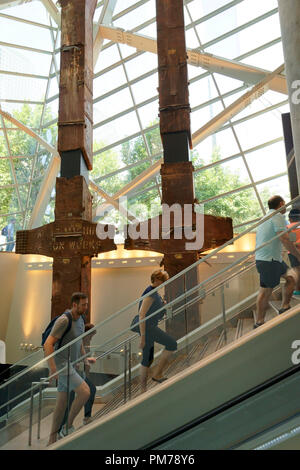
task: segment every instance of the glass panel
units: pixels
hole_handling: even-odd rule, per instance
[[[154,2],[149,1],[141,5],[141,6],[114,20],[114,26],[123,28],[127,30],[132,30],[141,24],[152,18],[154,18],[156,15],[155,5]]]
[[[285,147],[284,142],[279,142],[277,143],[251,153],[247,154],[247,161],[251,172],[255,181],[258,181],[280,173],[286,172],[286,166]]]
[[[11,163],[9,159],[5,158],[1,158],[0,161],[0,186],[8,186],[13,184],[14,182],[12,175],[11,167]]]
[[[155,122],[157,122],[157,117],[154,121],[154,116],[158,116],[159,108],[158,100],[155,100],[155,101],[142,107],[139,107],[138,112],[138,113],[140,117],[143,128],[146,128],[151,126]]]
[[[15,172],[18,184],[27,183],[29,182],[32,176],[32,171],[33,157],[29,158],[24,159],[24,158],[13,159]]]
[[[93,84],[93,94],[95,101],[99,97],[112,90],[121,86],[121,85],[126,83],[126,77],[124,73],[123,66],[119,66],[110,71],[107,72],[94,79]]]
[[[157,65],[157,57],[155,54],[147,53],[143,53],[143,55],[136,58],[130,60],[126,62],[125,66],[130,80],[136,79],[139,75],[143,75],[149,72],[153,71],[153,73],[156,73]],[[158,78],[156,78],[157,82],[158,84]]]
[[[235,127],[237,135],[242,146],[248,148],[258,145],[282,135],[282,123],[280,119],[272,113],[268,113],[268,126],[265,125],[266,119],[266,115],[262,115],[246,121],[241,123]]]
[[[274,70],[279,66],[277,65],[284,62],[282,46],[281,42],[270,46],[254,54],[249,55],[241,61],[247,64],[256,66],[263,69]]]
[[[118,119],[113,120],[107,124],[101,126],[94,129],[94,139],[100,141],[104,143],[103,147],[112,143],[116,141],[116,136],[119,139],[124,138],[133,133],[140,131],[138,120],[135,112],[132,112]]]
[[[28,205],[33,208],[37,199],[42,182],[42,177],[32,181],[30,192],[29,194],[29,198]]]
[[[51,54],[44,54],[39,52],[35,52],[13,48],[14,47],[1,46],[1,68],[8,71],[40,75],[48,76],[49,72],[51,59]],[[31,47],[36,48],[36,44],[31,43]],[[15,81],[19,80],[16,77]]]
[[[242,190],[230,195],[221,197],[211,201],[205,202],[205,213],[225,217],[231,217],[233,221],[234,226],[246,221],[254,219],[262,215],[262,210],[255,194],[254,189],[250,188],[251,189]],[[198,190],[195,194],[199,194],[198,200],[201,201],[201,197],[203,193],[201,184],[199,184]],[[266,184],[267,200],[272,196],[272,192],[268,188]],[[262,190],[258,189],[260,196]]]
[[[33,43],[37,45],[36,47],[43,50],[52,51],[53,45],[51,39],[50,31],[44,28],[36,27],[31,24],[22,23],[17,21],[13,21],[5,18],[1,18],[0,41],[8,43],[11,43],[23,46],[32,47]]]
[[[218,55],[232,59],[249,51],[264,45],[266,43],[280,37],[280,27],[277,14],[272,16],[261,21],[242,30],[235,34],[231,34],[230,36],[212,45],[208,42],[205,42],[204,46],[206,51],[213,54]]]
[[[159,386],[159,382],[152,380],[144,381],[140,376],[140,360],[145,365],[154,359],[153,364],[157,365],[160,360],[162,349],[161,345],[150,351],[145,346],[141,355],[141,339],[137,330],[144,332],[144,322],[147,339],[155,325],[168,334],[168,349],[173,351],[164,370],[165,377],[170,377],[223,348],[253,329],[255,318],[252,307],[255,303],[259,286],[259,282],[252,252],[248,250],[251,232],[234,240],[240,251],[240,256],[236,256],[231,245],[218,249],[186,270],[162,284],[143,293],[143,297],[132,302],[68,344],[62,345],[60,349],[52,354],[52,349],[46,344],[46,358],[41,357],[41,350],[28,357],[26,361],[21,361],[11,369],[12,375],[0,386],[2,431],[0,445],[2,449],[16,446],[16,434],[9,432],[17,421],[22,423],[23,440],[17,449],[28,448],[28,441],[32,449],[45,447],[48,439],[54,402],[43,400],[50,392],[49,388],[56,385],[55,381],[58,373],[60,386],[65,386],[67,393],[74,387],[73,378],[75,374],[81,374],[85,367],[91,381],[94,385],[102,384],[101,392],[108,398],[101,408],[95,412],[94,419],[109,415],[113,411],[144,391],[145,386],[149,389]],[[273,320],[281,302],[274,300],[272,309],[268,311],[266,321]],[[145,303],[147,298],[152,299],[153,309],[149,311]],[[209,259],[211,263],[209,277],[207,277],[207,266],[205,261]],[[79,317],[80,325],[84,328],[84,320]],[[143,320],[142,314],[144,307],[147,314]],[[86,349],[83,356],[81,347],[82,343]],[[43,395],[38,392],[46,387]],[[95,258],[95,262],[101,262],[101,258]],[[220,264],[228,266],[220,269]],[[38,361],[31,365],[33,359]],[[130,325],[136,325],[132,330]]]
[[[244,162],[240,157],[227,163],[220,164],[208,169],[197,172],[194,178],[195,182],[197,198],[201,193],[201,200],[207,199],[216,195],[220,194],[242,187],[250,182],[249,178],[245,170]],[[220,157],[219,150],[216,149],[213,156],[212,161],[217,161]]]
[[[30,4],[30,1],[25,3],[29,3],[29,5],[24,5],[13,6],[8,9],[4,12],[12,16],[15,16],[19,18],[44,24],[49,24],[47,11],[41,3],[34,4],[36,3]]]
[[[99,55],[96,65],[94,69],[95,75],[100,71],[110,66],[116,62],[120,61],[120,55],[119,53],[116,45],[111,45],[108,47],[103,47],[100,54]]]
[[[38,152],[40,153],[37,157],[35,162],[34,177],[35,178],[36,178],[43,175],[46,171],[51,160],[52,156],[51,154],[42,150],[42,151]]]
[[[158,83],[156,74],[155,74],[143,80],[136,83],[136,84],[132,85],[132,89],[136,104],[146,101],[149,98],[158,96],[157,95],[157,89]]]
[[[99,101],[94,105],[94,114],[95,122],[101,122],[106,120],[111,117],[128,109],[132,109],[133,103],[129,90],[125,89]]]
[[[260,184],[256,185],[260,195],[266,206],[267,206],[267,202],[268,198],[274,194],[279,194],[283,197],[285,201],[289,201],[291,197],[290,194],[288,180],[288,176],[281,176],[283,177],[275,178],[265,183]]]

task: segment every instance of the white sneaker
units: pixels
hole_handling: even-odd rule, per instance
[[[66,437],[68,435],[69,435],[75,431],[75,430],[74,426],[69,426],[68,433],[67,432],[66,425],[63,425],[62,429],[60,430],[59,434],[61,438]]]

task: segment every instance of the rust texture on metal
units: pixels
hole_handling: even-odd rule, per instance
[[[197,227],[196,213],[192,212],[191,225],[184,224],[184,217],[182,217],[182,224],[178,226],[174,221],[174,215],[171,211],[170,216],[170,228],[165,229],[162,215],[134,224],[134,232],[139,233],[139,239],[133,239],[129,234],[125,240],[125,249],[135,249],[159,252],[163,254],[184,254],[182,263],[179,263],[179,257],[174,263],[178,265],[178,270],[176,273],[172,268],[172,275],[173,275],[189,266],[189,260],[187,254],[195,253],[199,254],[213,248],[219,247],[232,238],[233,234],[232,225],[232,219],[203,214],[203,225]],[[200,232],[204,232],[203,237],[203,243],[202,248],[187,250],[185,244],[195,242],[197,236]],[[129,231],[130,224],[127,227],[127,233],[133,233],[133,230]],[[153,227],[159,227],[159,230],[153,229]],[[182,238],[175,238],[181,234]]]
[[[53,261],[52,303],[51,314],[52,318],[63,312],[69,305],[72,292],[81,291],[87,293],[90,300],[91,286],[91,259],[100,253],[115,250],[116,246],[113,239],[107,238],[103,240],[98,238],[97,233],[98,224],[91,222],[92,201],[84,176],[77,176],[71,179],[57,178],[56,185],[56,191],[55,222],[32,230],[18,231],[16,237],[16,253],[23,254],[37,254],[52,257]],[[101,227],[101,233],[114,233],[114,227],[106,225]]]
[[[160,126],[161,134],[186,131],[190,142],[192,148],[190,126],[190,110],[188,86],[187,61],[187,56],[185,38],[184,21],[183,0],[156,0],[157,22],[158,73],[159,75],[159,104]]]
[[[48,256],[53,258],[52,305],[51,312],[52,318],[60,314],[69,306],[72,293],[78,291],[86,292],[91,299],[91,258],[101,253],[116,249],[113,238],[100,239],[97,235],[98,224],[92,222],[92,197],[90,193],[84,176],[80,175],[69,178],[56,178],[55,222],[32,230],[18,231],[16,237],[16,252],[22,254],[36,254]],[[62,25],[61,34],[61,58],[58,134],[58,149],[60,153],[71,151],[81,150],[88,169],[92,170],[92,128],[93,122],[92,113],[93,103],[92,99],[93,79],[93,17],[96,6],[98,0],[60,0]],[[101,234],[114,233],[114,227],[106,225],[101,228]],[[90,313],[86,319],[90,320]]]
[[[89,305],[91,305],[91,293],[90,289],[91,281],[91,257],[77,257],[63,258],[59,257],[55,257],[53,261],[52,295],[51,318],[53,318],[64,311],[69,305],[71,308],[70,301],[72,293],[77,292],[83,292],[87,294],[89,299]],[[86,316],[86,321],[90,322],[90,307]]]
[[[160,170],[162,185],[162,202],[170,206],[175,203],[178,203],[182,205],[187,204],[193,204],[194,200],[193,166],[191,162],[181,162],[177,163],[165,163],[161,165],[161,170]]]
[[[232,219],[203,214],[201,226],[195,210],[195,199],[192,162],[185,160],[188,153],[188,138],[191,146],[190,121],[190,110],[188,90],[187,61],[184,27],[183,0],[156,0],[157,16],[157,35],[158,55],[160,128],[164,150],[164,163],[161,167],[162,193],[162,203],[169,206],[169,210],[175,204],[181,208],[181,220],[175,219],[174,214],[170,210],[169,227],[165,223],[166,210],[164,205],[161,215],[153,219],[133,224],[125,240],[125,248],[155,251],[164,254],[163,265],[171,278],[196,262],[201,252],[220,246],[233,237]],[[191,306],[186,308],[176,317],[166,323],[166,328],[168,332],[178,339],[201,324],[200,302],[196,302]],[[175,298],[200,282],[198,269],[196,267],[165,288],[168,301]],[[202,246],[189,250],[185,249],[187,242],[192,243],[200,238],[203,240]],[[184,217],[184,208],[185,204],[192,208],[190,220],[186,221]],[[177,155],[173,159],[173,154],[178,147],[176,143],[180,143],[180,148],[186,155]],[[132,233],[139,234],[139,238],[130,236]],[[181,236],[177,236],[181,230]]]
[[[79,217],[85,220],[92,221],[92,197],[85,179],[79,175],[72,178],[57,178],[56,183],[56,192],[55,215],[56,220],[72,217]]]
[[[58,127],[58,151],[62,152],[79,149],[81,150],[88,169],[92,170],[93,165],[92,156],[93,99],[93,17],[96,6],[98,0],[60,0],[62,25],[61,34],[61,50],[59,114]]]

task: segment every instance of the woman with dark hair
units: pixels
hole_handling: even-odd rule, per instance
[[[143,353],[141,365],[141,373],[140,377],[141,383],[141,389],[142,393],[146,391],[147,387],[147,382],[148,372],[154,358],[154,342],[164,345],[165,349],[162,353],[158,363],[152,375],[152,380],[159,383],[163,382],[167,378],[162,375],[164,367],[167,363],[171,353],[177,349],[177,344],[176,340],[158,327],[158,323],[164,314],[164,309],[161,312],[140,324],[140,334],[141,338],[140,343],[140,348],[142,349]],[[154,292],[139,303],[139,321],[141,321],[164,306],[164,302],[158,292]],[[168,272],[161,270],[157,270],[151,274],[151,283],[145,290],[142,295],[143,296],[162,284],[169,279]]]

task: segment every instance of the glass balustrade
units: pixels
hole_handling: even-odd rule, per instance
[[[203,360],[253,330],[255,301],[259,287],[259,281],[255,266],[254,252],[246,253],[208,278],[199,282],[199,271],[201,264],[210,260],[221,248],[211,252],[192,266],[144,296],[136,300],[79,337],[45,358],[43,351],[38,351],[27,358],[26,368],[12,376],[0,385],[0,448],[10,448],[22,433],[26,434],[27,447],[38,448],[44,445],[50,430],[53,410],[57,399],[57,375],[59,375],[67,393],[72,389],[74,371],[87,375],[89,379],[97,388],[97,393],[103,401],[103,406],[94,414],[93,419],[99,419],[141,394],[140,379],[140,365],[141,359],[140,336],[129,327],[138,312],[139,304],[156,291],[165,301],[160,308],[138,323],[158,321],[158,327],[177,340],[177,349],[170,357],[169,362],[164,371],[165,377],[171,377],[199,361]],[[156,344],[153,367],[159,361],[164,347]],[[160,384],[151,380],[151,374],[148,379],[147,390]],[[85,347],[85,354],[78,357],[82,342]],[[235,238],[243,238],[252,228]],[[94,360],[91,365],[86,364],[91,356]],[[70,405],[66,407],[69,414],[71,409]]]

